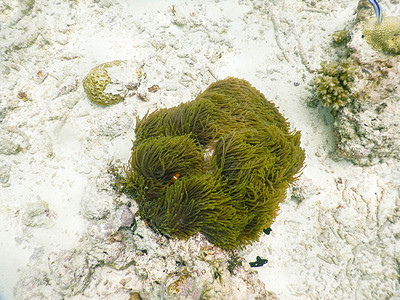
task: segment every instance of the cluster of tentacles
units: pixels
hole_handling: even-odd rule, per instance
[[[233,78],[228,78],[212,84],[193,101],[168,109],[161,109],[146,115],[143,119],[138,121],[135,131],[136,135],[129,163],[125,170],[124,189],[138,204],[140,215],[152,229],[168,237],[187,238],[199,232],[205,235],[210,242],[224,249],[231,249],[246,245],[257,239],[262,231],[271,225],[285,196],[288,185],[294,182],[296,176],[302,168],[305,155],[300,145],[300,133],[289,129],[289,124],[272,103],[246,81]]]

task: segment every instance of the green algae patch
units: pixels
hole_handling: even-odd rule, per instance
[[[212,84],[194,100],[169,109],[161,109],[146,115],[143,119],[139,119],[135,130],[136,138],[133,144],[131,157],[120,182],[123,191],[137,202],[140,216],[155,231],[169,238],[187,238],[200,232],[212,243],[224,249],[232,249],[250,244],[258,239],[264,228],[269,228],[276,216],[281,202],[285,199],[288,186],[294,182],[303,166],[305,156],[304,151],[300,146],[300,132],[289,130],[289,124],[274,105],[246,81],[234,78],[228,78]]]
[[[384,52],[391,54],[400,54],[400,20],[399,18],[388,16],[390,17],[384,17],[381,24],[377,23],[376,18],[370,18],[366,23],[363,28],[363,34],[367,42],[376,50]]]

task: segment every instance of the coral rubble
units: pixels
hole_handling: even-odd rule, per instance
[[[204,236],[198,234],[187,240],[177,240],[173,242],[149,230],[145,222],[139,220],[135,221],[134,214],[137,209],[135,204],[129,207],[123,203],[129,200],[122,194],[117,197],[115,204],[99,203],[99,209],[109,208],[110,212],[95,218],[89,214],[84,215],[89,225],[86,232],[77,246],[70,250],[63,250],[50,253],[47,257],[39,254],[32,257],[28,266],[23,270],[15,290],[15,299],[32,299],[31,295],[43,299],[141,299],[145,300],[158,299],[265,299],[274,295],[265,289],[265,285],[257,278],[257,274],[246,261],[235,253],[228,253],[209,243]],[[105,188],[111,183],[111,176],[105,174],[95,182],[88,183],[87,190]],[[113,199],[115,194],[103,194],[104,198]]]

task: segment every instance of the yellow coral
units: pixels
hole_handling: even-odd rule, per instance
[[[124,99],[121,95],[117,94],[106,93],[105,90],[106,86],[111,83],[111,79],[107,71],[107,68],[120,65],[124,61],[118,60],[110,62],[104,63],[92,69],[87,76],[83,79],[83,86],[86,93],[90,100],[99,105],[110,105],[115,104],[120,102]]]
[[[385,52],[393,54],[400,54],[400,19],[393,17],[384,17],[382,23],[378,24],[375,17],[368,20],[364,26],[363,31],[364,36],[367,42],[376,50]]]
[[[336,111],[351,103],[352,99],[355,99],[356,94],[353,92],[352,87],[354,81],[359,71],[359,67],[356,61],[350,58],[346,58],[338,61],[326,62],[321,62],[321,69],[317,70],[318,76],[315,77],[311,84],[313,86],[314,96],[316,96],[308,100],[311,105],[318,105],[314,100],[319,100],[325,106],[331,107]]]

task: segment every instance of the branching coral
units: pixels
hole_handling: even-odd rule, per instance
[[[335,31],[332,35],[332,40],[335,45],[344,45],[348,43],[351,39],[351,37],[348,31],[344,30],[337,30],[339,31]]]
[[[132,153],[123,181],[124,191],[138,202],[140,216],[156,231],[168,237],[187,238],[199,232],[205,235],[209,241],[224,249],[230,249],[246,245],[257,239],[264,229],[270,226],[276,216],[279,205],[284,199],[287,187],[292,183],[303,166],[304,152],[300,145],[300,133],[289,129],[289,125],[279,112],[276,107],[246,81],[233,78],[228,78],[212,84],[193,101],[168,109],[162,109],[147,115],[138,122],[135,132],[136,138],[132,149]]]
[[[346,58],[338,61],[326,62],[321,62],[321,68],[317,72],[318,74],[311,84],[313,88],[315,99],[319,100],[325,106],[331,107],[335,110],[338,110],[351,102],[356,96],[352,91],[351,88],[359,68],[358,64],[352,58]]]

